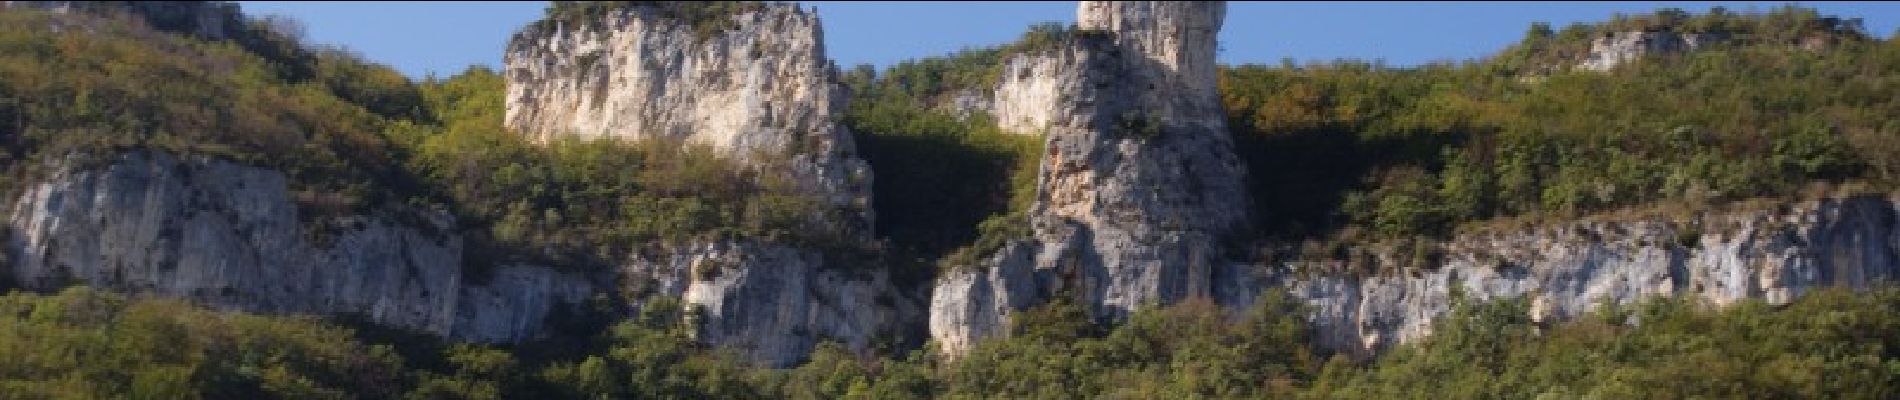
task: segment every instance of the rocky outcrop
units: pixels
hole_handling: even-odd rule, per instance
[[[577,23],[545,21],[515,34],[505,54],[507,88],[505,124],[542,140],[562,135],[586,137],[668,138],[706,145],[728,156],[757,165],[763,156],[788,160],[791,174],[812,185],[815,193],[854,211],[869,227],[871,175],[867,165],[856,156],[852,137],[839,123],[845,100],[835,67],[825,56],[818,17],[792,5],[764,5],[755,10],[713,17],[726,28],[708,31],[709,21],[680,21],[662,8],[692,5],[630,6],[596,20]]]
[[[1706,215],[1688,221],[1646,220],[1577,222],[1524,231],[1464,235],[1442,243],[1443,261],[1433,268],[1402,273],[1397,276],[1348,277],[1337,274],[1299,274],[1299,263],[1287,263],[1259,270],[1250,283],[1257,288],[1282,287],[1313,306],[1319,345],[1361,355],[1430,334],[1431,321],[1450,310],[1453,289],[1476,300],[1529,296],[1533,320],[1559,320],[1590,312],[1605,302],[1623,304],[1654,296],[1687,296],[1718,305],[1756,298],[1780,305],[1812,290],[1831,286],[1863,288],[1900,277],[1900,232],[1895,226],[1899,201],[1879,196],[1858,196],[1801,203],[1784,207]],[[1399,264],[1400,255],[1382,255],[1377,264]],[[1243,303],[1247,299],[1226,299],[1231,303]]]
[[[1641,58],[1656,55],[1684,54],[1730,39],[1726,33],[1684,33],[1669,31],[1630,31],[1628,32],[1611,32],[1592,40],[1590,52],[1587,58],[1579,64],[1578,68],[1595,71],[1607,71],[1621,64]]]
[[[856,349],[868,348],[874,341],[895,339],[905,324],[918,314],[912,301],[899,297],[883,273],[872,271],[856,271],[829,264],[818,251],[753,241],[729,241],[682,246],[651,257],[641,257],[627,267],[629,292],[649,292],[683,300],[697,324],[697,338],[704,342],[731,348],[750,356],[754,361],[773,366],[790,366],[802,361],[820,340],[836,341]]]
[[[771,4],[702,21],[680,21],[673,7],[696,7],[689,4],[630,6],[595,20],[572,23],[545,21],[515,35],[506,54],[507,86],[507,125],[544,141],[559,136],[674,139],[704,145],[745,164],[808,184],[811,195],[826,199],[852,217],[823,222],[853,240],[871,241],[870,170],[855,154],[852,136],[840,125],[845,96],[835,68],[825,57],[817,16],[790,5]],[[736,349],[764,365],[787,366],[802,360],[820,340],[837,340],[858,349],[867,348],[874,339],[896,334],[899,322],[916,319],[915,301],[900,295],[882,271],[850,271],[829,263],[821,250],[739,239],[675,243],[636,256],[621,269],[623,279],[639,295],[675,296],[696,310],[700,341]]]
[[[940,350],[954,355],[972,346],[979,340],[1005,332],[1010,314],[1041,303],[1046,300],[1046,292],[1041,288],[1052,285],[1053,274],[1036,268],[1036,254],[1039,246],[1033,241],[1017,241],[1007,245],[990,259],[974,268],[949,272],[935,282],[929,317],[929,331]]]
[[[1571,318],[1603,302],[1626,303],[1650,296],[1687,295],[1723,304],[1750,297],[1783,303],[1815,287],[1836,285],[1863,287],[1899,274],[1900,233],[1894,232],[1895,203],[1886,199],[1863,197],[1809,203],[1778,212],[1751,211],[1702,217],[1691,225],[1658,221],[1572,223],[1525,231],[1461,236],[1439,244],[1442,257],[1421,263],[1411,252],[1380,252],[1371,270],[1406,272],[1384,276],[1358,276],[1285,260],[1250,266],[1219,246],[1243,228],[1245,198],[1214,94],[1212,39],[1220,24],[1218,4],[1122,2],[1082,2],[1078,35],[1064,48],[1008,59],[991,110],[1005,128],[1048,135],[1036,202],[1031,211],[1032,237],[1009,244],[983,263],[947,273],[937,281],[930,309],[930,332],[942,350],[954,355],[980,340],[1004,332],[1011,313],[1068,295],[1110,319],[1135,307],[1204,296],[1231,306],[1244,306],[1265,290],[1281,288],[1312,305],[1321,346],[1362,355],[1429,334],[1431,322],[1449,310],[1454,290],[1480,300],[1530,295],[1535,319]],[[1691,51],[1727,39],[1723,35],[1653,33],[1614,34],[1597,41],[1595,55],[1583,68],[1606,69],[1635,57]]]
[[[1822,287],[1866,288],[1900,279],[1900,199],[1877,196],[1856,196],[1697,216],[1691,220],[1649,219],[1574,222],[1524,230],[1461,235],[1435,245],[1438,260],[1421,268],[1397,267],[1411,262],[1409,252],[1377,251],[1368,270],[1388,272],[1375,276],[1355,276],[1325,265],[1336,262],[1281,261],[1249,266],[1231,264],[1212,268],[1215,283],[1211,297],[1221,304],[1244,306],[1265,290],[1281,289],[1311,306],[1316,345],[1360,357],[1430,334],[1433,321],[1449,311],[1457,294],[1476,300],[1527,298],[1534,321],[1559,321],[1594,311],[1602,304],[1627,304],[1654,296],[1687,296],[1719,306],[1753,298],[1780,305]],[[943,349],[958,351],[1004,328],[1010,313],[1040,303],[1057,275],[1035,267],[1033,243],[1014,243],[988,262],[997,267],[951,274],[937,283],[930,329]]]
[[[1213,276],[1227,261],[1226,245],[1245,227],[1247,198],[1240,163],[1234,155],[1215,88],[1214,41],[1226,9],[1221,2],[1081,2],[1078,13],[1079,28],[1067,43],[1053,50],[1027,53],[1007,62],[995,109],[999,121],[1015,129],[1035,129],[1047,135],[1036,200],[1030,212],[1031,240],[1007,247],[988,264],[945,274],[933,295],[931,333],[944,350],[955,352],[963,345],[998,332],[1007,313],[1058,295],[1072,296],[1103,318],[1116,318],[1139,306],[1213,295]]]
[[[1041,56],[1011,58],[1005,61],[999,83],[988,102],[964,100],[958,105],[959,110],[969,109],[987,111],[993,116],[998,127],[1003,131],[1022,134],[1042,134],[1059,118],[1057,114],[1072,106],[1074,85],[1075,79],[1059,78],[1073,74],[1072,65],[1061,57]]]
[[[159,152],[134,152],[110,159],[102,166],[83,166],[72,157],[47,166],[50,173],[38,183],[24,187],[6,224],[12,232],[6,245],[11,265],[4,275],[23,288],[49,290],[72,284],[84,284],[130,292],[183,297],[216,307],[274,313],[358,314],[378,323],[477,341],[511,341],[531,337],[540,331],[542,320],[561,303],[577,303],[593,292],[589,280],[543,268],[519,265],[499,267],[479,284],[463,271],[462,244],[448,215],[423,213],[423,226],[411,226],[387,215],[351,216],[335,222],[327,240],[312,240],[318,231],[301,221],[282,173],[203,157],[179,157]]]

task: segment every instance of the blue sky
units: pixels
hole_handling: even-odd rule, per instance
[[[1770,9],[1784,2],[1625,2],[1231,2],[1221,37],[1221,62],[1232,64],[1259,63],[1276,64],[1285,57],[1304,62],[1349,58],[1386,61],[1389,65],[1403,66],[1443,60],[1462,60],[1486,56],[1519,39],[1531,22],[1549,22],[1559,28],[1570,23],[1608,20],[1614,13],[1641,13],[1672,6],[1699,14],[1718,4],[1739,12]],[[240,1],[250,15],[280,14],[294,17],[304,23],[308,42],[346,47],[417,78],[431,72],[445,77],[474,64],[498,65],[508,35],[541,15],[546,2],[288,2]],[[1074,2],[846,2],[818,1],[799,3],[817,7],[824,25],[828,54],[843,67],[864,63],[885,66],[901,60],[945,54],[967,47],[992,45],[1014,40],[1028,25],[1043,21],[1074,22]],[[1900,26],[1900,2],[1800,2],[1828,14],[1863,19],[1870,33],[1890,38]]]

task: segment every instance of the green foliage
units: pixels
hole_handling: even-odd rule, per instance
[[[126,15],[49,14],[28,9],[9,9],[0,15],[0,103],[10,118],[3,141],[13,161],[37,161],[6,164],[10,176],[25,176],[36,162],[75,155],[109,156],[131,149],[159,149],[176,153],[205,154],[285,171],[307,218],[359,212],[414,187],[389,142],[378,133],[388,121],[316,82],[284,81],[270,61],[230,42],[210,42],[163,34]],[[413,90],[405,79],[384,68],[380,79],[352,83],[364,92]],[[355,64],[358,71],[382,68]]]
[[[942,397],[951,398],[1242,398],[1282,397],[1292,394],[1317,366],[1308,339],[1310,332],[1297,301],[1278,292],[1267,293],[1253,310],[1238,317],[1207,302],[1191,302],[1135,313],[1125,323],[1103,332],[1074,305],[1060,301],[1015,316],[1011,338],[982,343],[958,360],[943,366]]]
[[[1680,9],[1664,8],[1648,14],[1632,15],[1617,14],[1609,21],[1596,24],[1574,24],[1559,33],[1552,32],[1547,23],[1535,23],[1518,45],[1503,51],[1489,61],[1489,68],[1500,73],[1514,74],[1547,75],[1582,61],[1588,55],[1592,40],[1621,32],[1676,32],[1715,35],[1724,47],[1752,47],[1757,46],[1822,48],[1840,43],[1860,43],[1872,40],[1860,18],[1847,19],[1819,14],[1815,9],[1789,5],[1784,5],[1760,14],[1735,14],[1722,7],[1713,7],[1706,14],[1694,15]]]
[[[556,265],[585,268],[605,268],[624,255],[648,245],[698,240],[743,238],[838,247],[845,238],[812,218],[824,214],[820,205],[777,174],[770,157],[758,156],[759,167],[744,168],[703,146],[660,140],[629,142],[612,139],[587,140],[565,137],[538,144],[502,126],[503,77],[488,69],[476,68],[448,80],[424,82],[421,92],[431,110],[440,116],[442,126],[407,126],[389,136],[414,145],[411,167],[451,202],[464,225],[477,228],[469,236],[477,251],[493,253],[470,258],[502,262],[518,256]]]
[[[307,226],[316,239],[325,238],[327,217],[367,213],[399,204],[422,209],[447,205],[470,232],[467,259],[480,263],[534,261],[579,268],[603,267],[644,246],[698,239],[737,238],[803,243],[832,249],[856,246],[820,222],[831,214],[776,173],[785,169],[772,157],[744,169],[705,148],[678,143],[563,140],[537,145],[502,127],[504,81],[498,73],[478,68],[454,78],[414,85],[395,71],[339,49],[308,50],[295,41],[294,21],[251,21],[234,41],[211,41],[150,30],[136,14],[106,11],[58,15],[11,7],[0,13],[0,116],[8,120],[0,130],[8,179],[27,179],[45,159],[77,154],[102,158],[138,148],[207,155],[285,171]],[[717,6],[667,5],[666,9],[719,10]],[[284,77],[288,70],[304,71],[302,81]]]
[[[1899,337],[1891,333],[1900,323],[1893,313],[1900,305],[1900,292],[1890,288],[1858,294],[1839,289],[1812,294],[1782,309],[1753,301],[1714,310],[1688,300],[1659,299],[1630,306],[1612,306],[1598,311],[1598,317],[1542,328],[1525,317],[1526,305],[1522,299],[1483,304],[1462,303],[1420,344],[1400,348],[1365,367],[1334,366],[1314,385],[1316,397],[1378,398],[1391,396],[1439,398],[1742,398],[1892,398],[1900,386],[1900,363],[1892,349]]]
[[[637,317],[599,333],[558,339],[582,345],[572,350],[546,352],[548,342],[498,348],[357,331],[307,317],[271,317],[208,311],[175,301],[136,300],[77,287],[53,296],[14,293],[0,298],[0,358],[0,391],[21,398],[121,397],[144,398],[854,398],[1426,398],[1657,397],[1892,398],[1900,386],[1900,289],[1822,290],[1779,308],[1751,300],[1717,309],[1686,299],[1659,299],[1628,305],[1607,304],[1589,316],[1555,325],[1532,322],[1525,298],[1478,302],[1459,297],[1429,337],[1363,363],[1315,352],[1304,306],[1282,292],[1269,292],[1242,314],[1199,300],[1139,311],[1114,327],[1095,324],[1077,304],[1060,301],[1016,314],[1009,337],[987,340],[955,360],[938,359],[926,348],[900,360],[857,353],[831,343],[821,344],[805,364],[784,371],[753,368],[731,353],[698,345],[678,302],[658,301]]]
[[[136,300],[76,288],[53,296],[8,294],[0,306],[0,394],[29,398],[1285,398],[1769,397],[1893,398],[1900,389],[1900,290],[1823,291],[1781,308],[1750,302],[1717,311],[1680,299],[1604,308],[1593,318],[1553,325],[1531,322],[1524,299],[1479,304],[1461,300],[1431,338],[1363,363],[1315,352],[1304,308],[1284,293],[1269,293],[1244,314],[1198,301],[1138,311],[1116,326],[1101,325],[1080,305],[1062,300],[1016,314],[1007,337],[982,342],[958,360],[939,359],[926,348],[899,359],[823,344],[798,368],[766,371],[694,340],[696,313],[672,299],[650,299],[636,317],[600,298],[589,311],[552,316],[559,337],[514,346],[451,345],[423,334],[295,317],[267,317],[209,311],[172,301]],[[1900,174],[1899,44],[1858,39],[1859,24],[1789,7],[1764,16],[1667,12],[1603,26],[1532,27],[1518,47],[1486,63],[1395,69],[1368,63],[1224,69],[1220,86],[1265,222],[1282,239],[1358,232],[1399,241],[1414,265],[1435,264],[1430,239],[1461,223],[1506,216],[1590,212],[1650,203],[1693,202],[1788,194],[1813,181],[1858,180],[1891,185]],[[221,157],[286,171],[307,217],[359,213],[380,205],[445,206],[459,216],[474,260],[600,268],[645,246],[716,238],[790,241],[824,248],[843,236],[810,225],[828,212],[773,176],[774,160],[748,169],[684,143],[559,139],[537,144],[502,128],[502,76],[485,68],[419,85],[344,51],[305,49],[292,22],[267,20],[229,24],[228,39],[188,38],[196,24],[161,12],[51,15],[10,8],[0,14],[0,160],[9,191],[50,158],[151,149]],[[989,90],[1007,56],[1105,36],[1044,23],[1014,44],[901,64],[881,73],[864,66],[842,76],[855,95],[845,118],[877,173],[875,208],[903,267],[925,264],[966,265],[1025,235],[1043,138],[998,131],[990,117],[941,111],[950,97]],[[1517,80],[1519,68],[1572,55],[1596,33],[1634,27],[1743,34],[1735,44],[1683,57],[1642,61],[1608,74],[1553,74],[1533,84]],[[640,4],[691,24],[702,36],[719,31],[754,3]],[[548,20],[589,21],[631,5],[557,1]],[[1152,137],[1152,115],[1124,117],[1124,133]],[[1793,50],[1814,36],[1840,39],[1828,52]],[[929,268],[913,268],[909,279],[929,277]]]
[[[1031,26],[1016,41],[993,47],[969,48],[943,56],[901,61],[878,76],[875,83],[863,81],[873,75],[868,66],[861,66],[860,80],[845,79],[846,83],[855,90],[853,98],[875,97],[887,100],[906,99],[919,101],[923,104],[944,104],[954,96],[968,94],[986,95],[998,85],[1006,61],[1019,54],[1044,52],[1058,49],[1077,40],[1103,40],[1112,36],[1111,32],[1084,30],[1072,25],[1064,26],[1055,22],[1043,22]]]
[[[1257,203],[1272,237],[1296,240],[1332,235],[1389,238],[1445,235],[1465,222],[1524,215],[1568,216],[1657,203],[1701,204],[1766,196],[1788,196],[1815,182],[1861,181],[1888,188],[1897,182],[1891,152],[1900,142],[1892,115],[1900,106],[1894,91],[1900,83],[1900,54],[1891,43],[1846,39],[1827,51],[1809,51],[1761,37],[1790,29],[1859,38],[1851,22],[1790,8],[1768,14],[1662,18],[1670,24],[1724,26],[1756,37],[1680,57],[1646,59],[1608,73],[1578,72],[1552,74],[1532,83],[1497,70],[1518,61],[1510,52],[1486,62],[1398,69],[1356,62],[1280,67],[1246,66],[1223,69],[1220,85],[1241,156],[1249,164]],[[1551,41],[1589,40],[1571,28],[1559,33],[1539,24],[1531,29],[1520,49],[1551,45]]]
[[[1006,240],[1027,236],[1027,210],[1035,195],[1035,181],[1043,138],[1000,131],[990,116],[979,113],[960,117],[934,107],[932,99],[951,92],[945,77],[965,76],[953,71],[975,71],[994,66],[988,57],[929,59],[894,66],[880,76],[865,67],[845,77],[854,94],[844,121],[857,136],[860,153],[878,174],[873,189],[878,231],[888,236],[904,255],[896,258],[935,261],[948,256],[947,265],[972,265],[974,259],[1001,247]]]
[[[608,345],[603,353],[589,356],[577,363],[560,362],[543,369],[538,376],[558,389],[552,396],[565,398],[764,398],[746,379],[750,372],[732,354],[704,352],[696,349],[692,339],[684,335],[648,326],[626,323],[613,327],[607,338]]]
[[[530,26],[530,30],[551,31],[556,24],[566,25],[573,29],[582,29],[602,22],[605,17],[637,9],[653,13],[668,20],[676,21],[691,28],[698,38],[702,40],[737,26],[734,16],[763,9],[767,4],[759,1],[552,1],[546,9],[546,17]]]
[[[953,268],[973,266],[1012,240],[1029,236],[1027,211],[1036,196],[1036,175],[1044,140],[1038,135],[1001,131],[991,116],[978,112],[960,115],[945,108],[962,96],[987,96],[999,81],[1004,61],[1018,54],[1053,50],[1076,40],[1101,40],[1108,33],[1083,30],[1050,22],[1033,25],[1018,41],[996,47],[965,50],[945,56],[904,61],[880,73],[867,65],[846,72],[841,79],[854,94],[844,121],[856,134],[860,152],[878,174],[873,190],[879,231],[891,239],[895,252],[893,269],[915,282],[930,277],[929,264]],[[1149,137],[1159,134],[1159,122],[1155,116],[1135,114],[1126,122],[1127,134]]]
[[[329,88],[334,95],[343,100],[360,106],[374,114],[390,120],[427,120],[420,92],[407,78],[390,68],[365,61],[358,55],[339,49],[330,49],[315,53],[316,80]]]
[[[0,392],[15,398],[319,398],[388,397],[401,391],[401,361],[385,346],[368,346],[351,340],[351,332],[307,318],[275,318],[205,311],[176,301],[134,300],[76,287],[51,297],[14,293],[0,299],[0,356],[10,361],[0,364]]]

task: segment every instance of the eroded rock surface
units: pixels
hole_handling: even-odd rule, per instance
[[[48,177],[23,189],[8,218],[10,266],[5,275],[21,287],[49,290],[77,283],[135,293],[183,297],[221,308],[277,313],[356,314],[375,322],[469,340],[501,342],[530,338],[540,332],[545,316],[564,303],[579,303],[594,290],[589,279],[541,267],[518,265],[500,267],[478,283],[463,269],[462,244],[448,215],[419,212],[424,226],[415,226],[392,214],[352,216],[333,222],[337,229],[313,228],[300,219],[282,172],[196,156],[183,158],[160,152],[134,152],[111,158],[104,165],[86,166],[69,158],[48,166]]]

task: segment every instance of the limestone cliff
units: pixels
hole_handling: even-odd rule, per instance
[[[931,335],[948,351],[997,332],[1008,312],[1061,295],[1073,296],[1101,317],[1116,318],[1139,306],[1213,295],[1214,276],[1228,257],[1226,247],[1245,226],[1247,197],[1215,89],[1214,41],[1226,9],[1220,2],[1082,2],[1078,12],[1079,30],[1066,44],[1050,51],[1026,53],[1008,61],[997,94],[996,117],[1011,129],[1044,131],[1046,139],[1036,199],[1030,211],[1031,239],[1010,245],[988,263],[940,277],[932,305]]]
[[[1900,278],[1900,197],[1854,196],[1706,214],[1689,219],[1649,218],[1573,222],[1520,230],[1465,234],[1434,245],[1441,259],[1421,268],[1403,268],[1411,254],[1374,250],[1371,270],[1399,272],[1387,275],[1357,276],[1324,267],[1325,262],[1274,261],[1248,266],[1233,264],[1213,269],[1215,301],[1232,306],[1248,305],[1260,292],[1278,287],[1311,306],[1316,343],[1323,348],[1363,356],[1431,334],[1432,322],[1450,310],[1455,290],[1474,300],[1527,297],[1534,321],[1559,321],[1590,312],[1605,303],[1627,304],[1652,296],[1685,296],[1721,305],[1752,298],[1780,305],[1821,287],[1865,288]],[[1061,277],[1034,267],[1032,242],[1009,245],[990,262],[998,267],[954,274],[938,282],[930,329],[944,349],[958,351],[1005,327],[1010,312],[1038,304],[1047,286]]]
[[[754,168],[774,168],[789,160],[790,169],[770,171],[806,183],[811,195],[826,199],[849,217],[822,222],[849,234],[847,240],[871,241],[870,170],[856,155],[852,137],[840,124],[845,92],[825,54],[817,16],[791,5],[769,4],[701,21],[682,21],[673,8],[689,4],[627,6],[587,22],[544,21],[514,35],[506,55],[507,125],[543,141],[560,136],[676,139],[704,145]],[[831,339],[864,349],[879,334],[890,334],[918,308],[893,287],[882,271],[845,272],[818,250],[741,239],[669,244],[631,257],[621,270],[623,281],[639,295],[673,295],[699,311],[700,340],[711,344],[729,346],[764,364],[782,366],[801,361],[819,340]]]
[[[1720,33],[1682,33],[1667,31],[1646,32],[1641,30],[1627,32],[1610,32],[1591,41],[1591,47],[1587,58],[1579,64],[1578,68],[1595,71],[1606,71],[1624,63],[1648,56],[1688,53],[1708,46],[1728,40],[1728,35]]]
[[[820,340],[834,340],[855,349],[869,348],[875,340],[895,339],[918,312],[912,301],[898,295],[882,271],[854,271],[828,264],[822,255],[812,250],[752,241],[727,241],[686,245],[657,255],[638,257],[625,270],[628,292],[648,292],[681,299],[692,308],[699,340],[732,348],[766,365],[789,366],[803,360]]]
[[[1529,296],[1534,320],[1560,320],[1591,311],[1602,302],[1627,303],[1649,296],[1688,296],[1719,305],[1752,298],[1783,304],[1813,289],[1830,286],[1861,288],[1900,277],[1900,230],[1896,230],[1897,200],[1878,196],[1859,196],[1807,202],[1775,208],[1707,214],[1684,222],[1652,219],[1576,222],[1522,231],[1473,234],[1452,238],[1441,245],[1445,260],[1434,268],[1401,276],[1347,277],[1335,274],[1309,276],[1288,272],[1301,269],[1291,262],[1253,271],[1256,288],[1283,287],[1312,305],[1320,345],[1362,355],[1428,334],[1433,319],[1448,311],[1454,287],[1475,299]],[[1396,256],[1382,256],[1378,262],[1389,265],[1398,262]],[[1245,299],[1226,299],[1233,304]]]
[[[504,58],[507,87],[505,124],[543,141],[559,135],[640,139],[671,138],[707,145],[727,156],[754,163],[761,157],[786,157],[791,163],[791,174],[812,185],[815,193],[853,211],[869,227],[870,170],[856,155],[852,137],[838,122],[845,101],[835,68],[825,56],[818,17],[793,5],[764,5],[755,10],[708,18],[725,18],[726,28],[711,32],[671,16],[660,6],[631,6],[590,21],[571,23],[548,20],[517,33],[511,40]]]
[[[4,276],[24,288],[49,290],[75,283],[136,293],[183,297],[222,308],[277,313],[357,314],[379,323],[477,341],[514,341],[539,334],[544,317],[562,303],[578,303],[594,291],[589,280],[534,266],[517,265],[498,268],[484,283],[474,283],[462,268],[462,244],[448,215],[426,215],[426,226],[410,226],[386,215],[347,216],[323,243],[312,240],[280,172],[201,157],[179,157],[159,152],[134,152],[115,157],[101,166],[85,166],[70,158],[47,165],[48,176],[23,189],[6,222],[11,234],[5,246],[11,263]]]
[[[1362,355],[1429,334],[1431,322],[1449,310],[1454,289],[1479,300],[1530,295],[1535,319],[1564,319],[1592,310],[1601,301],[1625,303],[1652,296],[1685,295],[1723,304],[1753,297],[1780,304],[1821,286],[1867,287],[1900,274],[1900,232],[1895,232],[1895,201],[1865,196],[1795,204],[1784,208],[1708,214],[1684,223],[1655,220],[1563,223],[1536,229],[1458,236],[1434,245],[1443,257],[1415,269],[1412,254],[1377,250],[1371,270],[1405,271],[1396,276],[1359,276],[1286,260],[1247,262],[1219,246],[1242,229],[1246,200],[1214,95],[1212,40],[1220,22],[1218,4],[1121,2],[1083,2],[1077,18],[1082,32],[1064,48],[1008,59],[989,109],[1005,129],[1048,135],[1036,201],[1031,213],[1032,237],[1010,243],[984,261],[938,278],[930,309],[930,332],[942,350],[955,355],[980,340],[1003,332],[1012,313],[1059,296],[1072,296],[1108,319],[1137,306],[1203,296],[1230,306],[1246,306],[1262,291],[1282,288],[1311,305],[1320,346]],[[1692,51],[1728,39],[1720,34],[1637,33],[1612,34],[1596,41],[1592,57],[1582,68],[1603,70],[1637,57]]]

